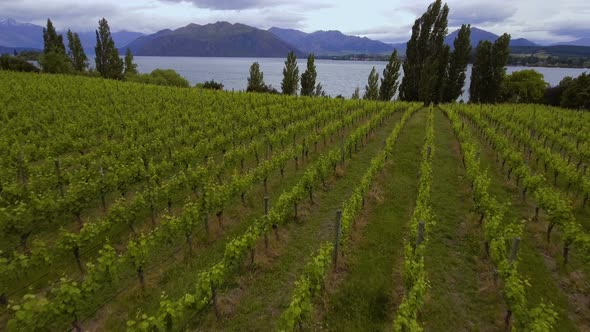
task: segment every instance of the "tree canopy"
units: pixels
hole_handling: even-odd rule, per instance
[[[501,94],[501,101],[513,103],[540,103],[542,100],[546,89],[548,85],[544,80],[544,75],[534,70],[531,69],[527,70],[517,71],[505,77],[502,83]]]
[[[379,75],[376,70],[374,66],[369,75],[368,79],[368,83],[365,87],[365,92],[363,98],[363,99],[372,100],[378,100],[379,98]]]
[[[96,33],[96,37],[97,41],[95,51],[96,56],[95,59],[97,71],[105,78],[118,79],[124,79],[124,63],[120,56],[113,40],[107,20],[103,18],[99,22],[99,27]]]
[[[400,74],[401,61],[397,55],[397,50],[394,50],[391,55],[387,64],[383,71],[383,78],[381,79],[381,83],[379,95],[379,99],[383,101],[390,101],[395,95],[397,91],[399,85],[398,81]]]
[[[309,54],[307,61],[307,66],[306,71],[302,74],[301,79],[301,96],[311,96],[315,95],[317,74],[315,65],[314,61],[315,59],[313,54]]]
[[[283,71],[283,79],[281,83],[282,93],[288,95],[296,95],[299,87],[299,71],[295,54],[292,50],[288,54]]]

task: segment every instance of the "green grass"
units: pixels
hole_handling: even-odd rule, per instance
[[[438,109],[435,113],[435,152],[433,160],[432,207],[436,220],[430,231],[429,241],[426,247],[425,258],[425,268],[430,285],[427,301],[422,312],[421,317],[426,331],[457,331],[464,330],[493,331],[501,328],[503,300],[499,289],[493,285],[492,275],[493,269],[489,261],[484,260],[485,254],[483,247],[483,229],[478,227],[478,222],[471,212],[473,206],[472,195],[461,160],[459,143],[455,137],[449,121]]]
[[[401,300],[401,266],[403,254],[403,240],[407,235],[407,224],[411,215],[417,192],[416,172],[420,161],[420,149],[425,136],[426,110],[421,110],[410,119],[399,137],[392,154],[374,185],[363,214],[360,219],[360,224],[367,223],[364,227],[353,232],[351,246],[344,264],[333,282],[337,287],[327,286],[328,291],[316,308],[318,312],[312,323],[312,330],[345,331],[370,331],[387,330],[391,325],[396,304]]]

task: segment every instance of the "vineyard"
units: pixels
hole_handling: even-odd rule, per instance
[[[226,92],[154,86],[82,77],[0,72],[0,330],[13,331],[445,331],[590,331],[590,113],[533,105],[475,105],[454,104],[426,107],[416,104]]]

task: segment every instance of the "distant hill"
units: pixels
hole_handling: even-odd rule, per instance
[[[2,46],[0,44],[0,55],[5,54],[13,55],[13,54],[15,50],[19,53],[25,51],[41,51],[40,49],[30,48],[10,47]]]
[[[471,44],[473,48],[477,47],[480,41],[488,40],[489,41],[494,42],[499,36],[495,34],[475,27],[471,27]],[[511,39],[510,45],[511,47],[524,46],[536,46],[538,45],[526,39],[522,38],[517,38],[515,39]],[[445,44],[446,44],[452,47],[454,41],[458,34],[459,30],[456,30],[451,33],[445,38]]]
[[[21,23],[11,19],[0,19],[0,45],[7,47],[36,48],[43,48],[43,40],[42,35],[43,27],[28,23]]]
[[[29,49],[43,49],[43,27],[28,23],[22,23],[12,19],[2,19],[0,22],[0,45],[7,47],[13,47]],[[144,35],[143,33],[124,31],[111,33],[117,47],[123,48],[132,41]],[[96,36],[94,31],[89,32],[78,32],[83,46],[86,51],[90,53],[94,53],[94,48],[96,44]],[[65,38],[65,31],[60,31],[64,36],[64,41],[67,47],[67,38]]]
[[[279,38],[306,53],[312,53],[323,56],[333,55],[354,54],[383,54],[392,52],[394,48],[393,45],[363,37],[353,36],[346,35],[339,31],[318,31],[311,33],[307,33],[297,30],[273,27],[268,30]]]
[[[154,34],[139,38],[128,45],[134,55],[145,56],[190,56],[197,57],[201,56],[236,57],[285,57],[290,50],[294,50],[299,57],[305,55],[295,47],[278,38],[270,32],[242,24],[231,24],[227,22],[219,22],[205,25],[191,24],[176,30],[163,30]]]
[[[511,46],[511,54],[533,55],[540,56],[567,57],[590,57],[590,46],[559,45],[554,45],[552,46]]]
[[[551,46],[554,46],[562,45],[581,46],[590,46],[590,37],[584,37],[586,38],[582,38],[575,40],[567,42],[556,43]]]

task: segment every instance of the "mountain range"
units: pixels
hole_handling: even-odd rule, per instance
[[[346,35],[339,31],[319,31],[308,33],[302,31],[275,27],[265,30],[238,23],[217,22],[204,25],[192,24],[173,30],[167,29],[148,35],[130,31],[120,31],[111,33],[116,44],[121,49],[130,48],[135,55],[152,56],[208,56],[231,57],[284,57],[289,50],[293,50],[300,57],[310,53],[321,56],[357,54],[371,54],[378,55],[387,54],[396,48],[401,55],[405,53],[406,43],[387,43],[363,37]],[[28,23],[21,23],[11,19],[1,19],[0,24],[0,53],[15,49],[43,49],[42,33],[43,27]],[[472,26],[471,35],[471,42],[474,49],[481,40],[496,41],[498,35]],[[93,54],[96,41],[95,32],[79,32],[83,46],[88,53]],[[528,50],[542,47],[522,37],[511,40],[511,49]],[[555,45],[571,45],[590,46],[590,38],[584,38],[567,43],[559,43]],[[459,30],[449,33],[444,42],[451,46]]]
[[[267,30],[282,40],[307,53],[313,53],[317,55],[332,55],[357,54],[361,53],[366,54],[381,54],[393,52],[394,47],[393,45],[363,37],[345,35],[339,31],[318,31],[311,33],[307,33],[297,30],[273,27]]]
[[[24,49],[43,49],[43,27],[35,24],[18,22],[12,19],[0,19],[0,45],[6,48],[15,49],[13,48]],[[112,32],[113,39],[118,46],[125,46],[145,34],[127,31]],[[96,44],[96,35],[94,31],[88,32],[78,32],[83,47],[87,53],[94,53],[94,48]],[[65,31],[59,31],[64,37],[64,41],[67,46],[67,40],[65,37]]]
[[[303,52],[277,37],[269,31],[259,29],[239,23],[233,24],[226,22],[216,22],[218,23],[203,25],[191,24],[175,30],[163,30],[151,35],[141,37],[126,46],[136,55],[143,56],[193,56],[242,57],[284,57],[289,51],[293,50],[297,56],[304,56]]]

